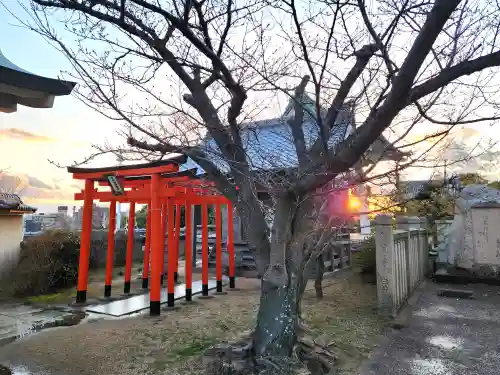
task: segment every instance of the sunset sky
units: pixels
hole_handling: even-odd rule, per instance
[[[73,205],[73,194],[81,188],[64,169],[54,166],[49,159],[64,165],[69,165],[87,156],[92,152],[91,145],[109,140],[117,139],[116,133],[117,124],[88,108],[72,96],[56,98],[54,109],[35,109],[19,106],[17,112],[12,114],[0,114],[0,170],[4,170],[3,178],[9,185],[16,179],[21,185],[21,192],[25,202],[37,206],[41,212],[54,211],[58,204]],[[42,76],[53,77],[59,76],[61,70],[71,70],[70,64],[67,59],[36,33],[18,26],[19,22],[2,6],[0,1],[0,35],[2,35],[0,46],[1,51],[10,61],[24,69]],[[9,6],[10,10],[23,17],[23,10],[17,5],[15,0],[6,0],[5,4]],[[477,126],[468,130],[468,136],[476,136],[482,132],[491,132],[491,128]],[[422,171],[411,176],[414,178],[424,178],[430,171]]]
[[[75,98],[70,96],[56,98],[54,108],[50,109],[35,109],[19,106],[17,112],[12,114],[0,114],[0,169],[7,170],[7,175],[19,177],[24,200],[38,206],[41,211],[53,210],[55,205],[62,204],[73,205],[73,193],[80,189],[79,185],[72,180],[66,171],[51,164],[48,159],[66,165],[81,159],[92,152],[91,145],[115,137],[115,124],[88,108]],[[0,3],[0,33],[2,37],[0,48],[5,57],[15,64],[26,70],[46,77],[58,77],[61,70],[70,69],[69,61],[37,34],[17,26],[19,23]],[[23,11],[14,0],[7,2],[10,10],[22,15]],[[13,37],[4,38],[5,34]]]

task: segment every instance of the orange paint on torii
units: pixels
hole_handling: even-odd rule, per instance
[[[83,200],[84,204],[77,293],[77,303],[86,302],[93,200],[111,203],[106,272],[105,297],[111,297],[112,264],[114,248],[114,226],[116,202],[131,203],[131,209],[135,209],[135,204],[148,204],[148,220],[143,272],[143,287],[147,288],[150,279],[150,315],[160,314],[161,294],[161,286],[163,275],[165,228],[168,228],[168,281],[167,306],[174,306],[175,278],[178,260],[178,245],[180,233],[180,206],[185,207],[185,211],[191,213],[191,205],[202,205],[203,215],[202,241],[203,245],[203,260],[202,293],[208,295],[208,254],[207,205],[216,205],[217,216],[221,214],[221,205],[226,205],[231,212],[228,216],[232,218],[232,206],[228,199],[218,193],[214,184],[199,178],[194,170],[183,171],[179,172],[179,166],[186,161],[186,156],[151,163],[101,168],[68,168],[68,172],[73,173],[73,178],[85,180],[85,189],[80,193],[75,193],[75,200]],[[216,266],[217,291],[222,291],[222,245],[220,233],[222,221],[217,217]],[[232,220],[230,220],[228,230],[228,242],[230,287],[234,289],[234,253]],[[127,242],[127,249],[124,293],[130,293],[131,281],[132,244]],[[191,263],[186,268],[186,300],[191,301]],[[128,242],[133,241],[134,215],[130,212],[128,228]],[[100,186],[110,186],[112,191],[100,191],[94,188],[95,181]],[[190,254],[186,257],[192,259],[192,248],[190,243],[185,250]],[[192,228],[186,228],[186,234],[192,234]],[[190,217],[185,224],[193,225]],[[175,204],[177,208],[177,215],[173,215]]]

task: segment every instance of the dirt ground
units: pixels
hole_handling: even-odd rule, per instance
[[[244,331],[251,329],[254,323],[259,299],[259,279],[237,279],[240,290],[206,300],[197,300],[190,304],[178,304],[176,311],[162,311],[161,317],[151,318],[147,314],[118,320],[102,319],[81,324],[73,327],[48,330],[23,339],[0,349],[0,362],[42,369],[52,374],[116,375],[137,374],[176,374],[191,375],[204,373],[201,355],[206,348],[215,343],[230,340],[240,335]],[[357,275],[349,274],[340,279],[325,279],[324,300],[318,303],[311,287],[306,293],[304,304],[305,319],[314,336],[331,347],[340,359],[339,374],[356,375],[362,360],[370,356],[381,334],[385,322],[377,316],[375,308],[376,291],[374,286],[361,283]]]

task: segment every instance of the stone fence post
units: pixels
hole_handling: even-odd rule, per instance
[[[381,214],[376,216],[375,223],[376,260],[377,284],[377,291],[378,307],[380,312],[385,315],[392,315],[394,306],[394,290],[395,286],[394,273],[394,243],[392,225],[392,216],[387,214]]]
[[[429,253],[429,240],[428,223],[426,217],[420,217],[420,228],[423,229],[423,233],[421,233],[421,236],[423,243],[421,243],[422,260],[421,279],[423,280],[429,272],[429,259],[428,261]]]
[[[396,230],[404,230],[404,231],[408,230],[408,217],[406,216],[396,216],[395,220],[396,222]]]

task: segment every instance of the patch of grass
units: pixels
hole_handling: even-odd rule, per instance
[[[376,312],[376,293],[375,286],[363,283],[357,274],[351,274],[341,279],[324,280],[324,300],[317,302],[312,284],[307,288],[303,302],[303,314],[311,335],[330,349],[339,359],[339,374],[348,375],[355,374],[363,360],[370,355],[382,332],[385,322]],[[246,290],[240,293],[231,293],[226,296],[205,301],[197,306],[193,305],[183,312],[184,317],[176,316],[176,327],[164,327],[155,336],[161,340],[163,349],[155,353],[155,363],[149,365],[155,371],[161,371],[167,368],[180,374],[200,374],[203,370],[200,357],[207,348],[214,344],[232,340],[243,331],[251,329],[255,323],[255,315],[258,308],[259,290]]]
[[[225,322],[217,321],[216,324],[223,332],[227,332],[230,331],[230,328],[228,324],[226,324],[231,322]]]
[[[170,367],[171,361],[163,359],[157,359],[153,362],[152,366],[155,370],[162,371],[163,371]]]
[[[317,339],[327,345],[340,359],[342,374],[355,374],[357,369],[363,360],[371,354],[381,335],[387,321],[379,316],[375,310],[376,302],[376,287],[362,282],[358,275],[350,275],[347,279],[330,282],[325,280],[324,300],[316,302],[311,292],[306,294],[304,301],[304,316],[307,324]]]
[[[193,340],[192,342],[182,346],[177,347],[173,349],[172,354],[179,357],[189,357],[196,356],[201,354],[212,345],[216,344],[217,340],[213,337],[204,337],[197,339]]]
[[[69,289],[66,289],[56,293],[27,297],[26,300],[29,303],[42,305],[61,304],[71,302],[72,298],[76,297],[76,290],[73,288]]]

